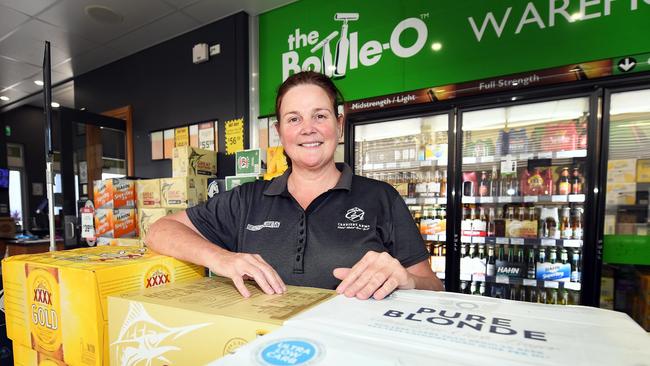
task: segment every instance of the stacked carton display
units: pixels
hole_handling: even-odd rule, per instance
[[[251,284],[246,284],[252,296],[247,299],[242,297],[230,281],[222,278],[214,277],[172,284],[161,288],[143,290],[136,293],[108,297],[110,359],[111,365],[129,364],[127,360],[155,365],[203,365],[232,352],[238,347],[279,327],[288,319],[313,306],[332,297],[335,293],[330,290],[288,286],[287,294],[279,295],[266,295]],[[146,338],[158,340],[147,348],[140,347],[144,340],[143,328],[147,330]]]
[[[229,176],[225,177],[225,184],[226,190],[230,190],[240,185],[257,180],[265,174],[267,165],[266,162],[266,150],[262,149],[250,149],[236,152],[236,163],[235,176]]]
[[[135,180],[121,179],[108,179],[95,181],[93,187],[93,197],[95,208],[94,225],[95,223],[95,235],[99,237],[118,238],[137,238],[138,234],[136,206]]]
[[[12,256],[3,260],[2,267],[7,327],[7,334],[24,359],[34,356],[38,359],[53,359],[60,363],[75,365],[108,365],[108,322],[107,296],[160,285],[172,282],[199,278],[205,274],[202,267],[150,252],[146,248],[103,246],[29,255]],[[36,357],[33,352],[22,352],[19,346],[42,354]]]

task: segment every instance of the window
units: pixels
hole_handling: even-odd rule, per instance
[[[22,185],[21,172],[17,170],[10,169],[9,174],[9,207],[11,216],[15,221],[17,226],[21,228],[24,227],[23,224],[24,217],[23,214]]]

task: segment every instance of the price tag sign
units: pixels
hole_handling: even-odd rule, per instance
[[[541,245],[544,246],[554,246],[556,245],[556,241],[553,239],[541,239]]]
[[[537,281],[533,279],[523,279],[523,285],[526,286],[537,286]]]
[[[87,201],[84,207],[82,207],[80,211],[81,213],[81,237],[90,241],[95,241],[94,216],[94,209],[93,205],[91,201]]]
[[[524,239],[522,238],[511,238],[510,241],[511,244],[516,245],[524,245]]]
[[[509,244],[509,238],[505,237],[497,237],[496,240],[496,244],[502,245],[506,245]]]
[[[501,164],[501,173],[504,174],[508,174],[515,173],[517,170],[517,161],[515,160],[507,159],[509,160],[502,161]]]
[[[244,142],[243,144],[244,136],[244,122],[243,118],[239,118],[225,122],[225,131],[226,153],[230,155],[236,152],[244,149]]]

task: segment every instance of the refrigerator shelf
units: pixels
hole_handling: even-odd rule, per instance
[[[573,239],[561,239],[539,238],[521,238],[499,237],[495,237],[461,236],[461,243],[468,244],[476,244],[513,245],[538,246],[551,246],[573,248],[582,248],[583,240]]]
[[[554,281],[531,279],[515,277],[501,276],[487,276],[479,274],[471,275],[465,274],[461,274],[460,281],[476,281],[481,282],[514,285],[518,285],[530,287],[547,288],[564,289],[576,291],[581,291],[581,282]]]
[[[418,169],[424,167],[440,166],[447,167],[447,160],[426,160],[422,161],[416,160],[414,161],[393,162],[381,163],[369,163],[361,165],[364,172],[378,172],[399,170],[410,169]]]
[[[447,197],[410,197],[402,197],[407,205],[447,205]]]
[[[426,241],[438,241],[442,242],[446,241],[446,234],[438,234],[430,235],[422,234],[423,239]]]
[[[574,194],[570,195],[550,195],[528,196],[486,196],[482,197],[478,196],[462,196],[462,204],[491,203],[537,203],[542,204],[565,203],[584,203],[586,199],[585,194]]]
[[[587,156],[587,150],[575,150],[551,152],[527,153],[515,154],[503,156],[494,156],[472,157],[463,157],[462,161],[463,165],[479,164],[506,161],[521,160],[544,159],[561,159],[585,157]]]

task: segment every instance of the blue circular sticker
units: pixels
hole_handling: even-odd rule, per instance
[[[257,354],[257,358],[263,365],[284,366],[289,366],[306,365],[317,358],[321,353],[320,348],[316,343],[310,340],[302,339],[284,339],[271,342],[261,347]]]

